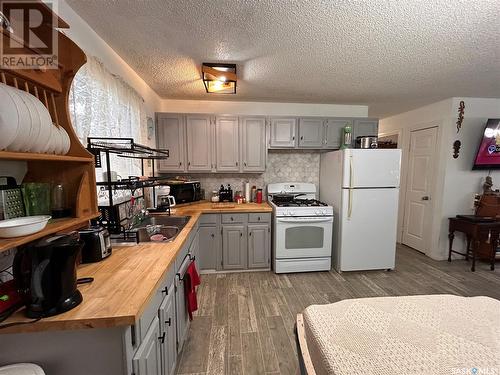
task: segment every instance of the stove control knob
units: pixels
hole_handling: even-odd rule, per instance
[[[317,216],[320,215],[321,215],[321,211],[320,210],[316,210],[315,213]]]

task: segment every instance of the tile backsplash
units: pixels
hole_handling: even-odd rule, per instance
[[[218,190],[221,184],[231,184],[233,191],[243,191],[243,185],[245,181],[249,181],[250,185],[265,189],[268,183],[291,182],[309,182],[314,184],[319,188],[319,179],[320,153],[316,153],[299,151],[280,150],[278,151],[270,151],[268,154],[267,167],[265,172],[261,174],[252,173],[246,174],[213,173],[199,174],[193,174],[192,178],[201,182],[202,187],[205,191],[206,199],[209,199],[213,190]]]

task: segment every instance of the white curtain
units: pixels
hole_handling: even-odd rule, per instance
[[[87,137],[130,137],[139,143],[143,142],[141,137],[146,126],[146,114],[143,99],[137,92],[119,77],[109,72],[97,58],[88,56],[87,62],[78,72],[72,84],[69,103],[72,123],[82,144],[87,146]],[[111,169],[124,178],[131,176],[137,176],[141,175],[140,162],[118,157],[114,154],[111,158]],[[102,180],[102,168],[96,171],[97,180]]]

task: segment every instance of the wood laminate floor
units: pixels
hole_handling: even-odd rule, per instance
[[[427,294],[452,294],[466,296],[486,295],[500,300],[500,271],[490,271],[488,263],[478,262],[475,273],[470,272],[470,263],[458,259],[450,263],[444,261],[435,261],[405,246],[397,246],[396,271],[379,271],[343,273],[339,274],[334,271],[298,274],[279,275],[269,272],[235,273],[202,275],[202,283],[198,291],[199,307],[191,324],[189,335],[178,362],[177,374],[298,374],[298,364],[294,334],[295,315],[309,305],[330,303],[349,298]]]

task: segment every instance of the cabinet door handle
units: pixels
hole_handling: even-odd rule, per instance
[[[232,221],[234,221],[234,218],[232,217],[229,219]]]
[[[240,236],[241,237],[243,237],[243,233],[241,231]]]
[[[165,285],[164,290],[163,288],[161,292],[165,294],[166,295],[168,295],[168,287],[166,286]]]
[[[236,166],[238,166],[238,162],[236,162]]]
[[[258,221],[262,220],[261,219],[260,215],[258,218]]]
[[[179,166],[182,166],[182,162],[179,162]]]
[[[303,140],[303,136],[302,137],[301,135],[300,140]]]
[[[249,236],[253,235],[252,234],[252,232],[249,232]]]
[[[165,342],[165,338],[166,334],[167,333],[163,332],[162,336],[158,337],[158,338],[162,344]]]
[[[292,136],[292,140],[295,140],[295,136]]]
[[[188,162],[188,166],[192,165],[191,164],[189,160]]]
[[[164,322],[166,323],[164,324],[168,324],[168,326],[171,326],[171,318],[170,318]]]
[[[247,165],[247,163],[245,161],[244,164],[245,168]]]
[[[214,232],[213,234],[212,232],[211,237],[214,238],[215,236]]]

